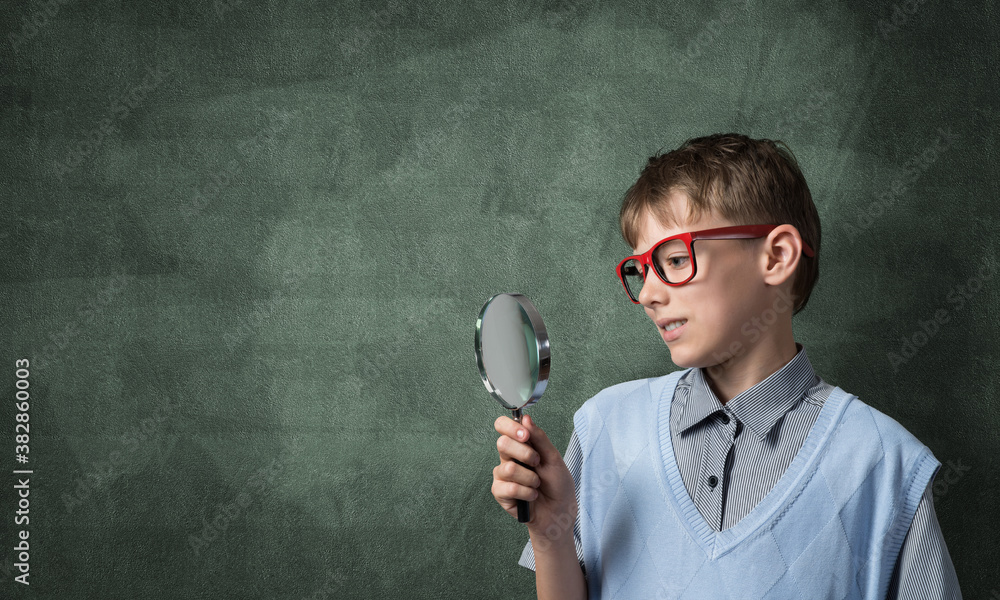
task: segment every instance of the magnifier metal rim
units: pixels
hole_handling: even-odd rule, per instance
[[[541,396],[546,388],[550,367],[550,349],[549,340],[541,316],[527,297],[519,293],[502,293],[490,297],[483,306],[477,318],[475,338],[475,351],[477,363],[481,378],[489,393],[510,410],[519,410],[534,404]],[[485,312],[495,298],[502,295],[509,296],[516,300],[527,316],[535,334],[539,362],[538,373],[538,380],[526,402],[520,406],[512,405],[504,399],[491,383],[486,373],[482,358],[482,323]]]

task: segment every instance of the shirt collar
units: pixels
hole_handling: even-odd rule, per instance
[[[683,432],[719,411],[727,411],[763,439],[783,415],[795,406],[809,388],[815,383],[816,375],[803,346],[796,342],[798,352],[789,362],[760,382],[742,392],[723,405],[708,385],[702,368],[693,369],[688,385],[690,390],[678,422],[678,433]]]

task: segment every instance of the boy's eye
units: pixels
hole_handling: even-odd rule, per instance
[[[672,269],[683,269],[687,267],[689,258],[687,255],[674,255],[666,258],[664,267]]]
[[[672,240],[663,243],[658,246],[654,252],[654,259],[659,269],[668,270],[676,270],[685,268],[688,264],[689,256],[688,248],[682,240]]]

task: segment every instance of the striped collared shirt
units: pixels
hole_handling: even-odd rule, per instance
[[[715,530],[728,529],[747,515],[770,490],[785,471],[800,448],[827,398],[834,388],[816,375],[803,347],[796,342],[798,352],[788,363],[757,384],[740,393],[723,406],[709,386],[702,369],[693,369],[678,382],[671,406],[671,437],[679,469],[686,488],[703,517]],[[887,600],[961,599],[961,594],[956,575],[933,508],[932,479],[923,495],[903,544],[890,584]],[[583,455],[574,429],[563,460],[578,483]],[[529,540],[518,563],[533,570],[534,558]],[[578,518],[574,531],[577,553],[583,568],[583,557]]]

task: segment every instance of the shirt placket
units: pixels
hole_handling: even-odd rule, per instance
[[[695,504],[705,519],[715,530],[720,531],[722,527],[726,470],[727,461],[734,444],[738,421],[727,411],[718,411],[710,417],[706,432],[706,441],[699,471]]]

